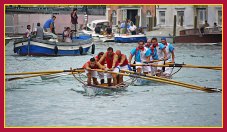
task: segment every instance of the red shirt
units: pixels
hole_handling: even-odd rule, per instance
[[[99,64],[104,65],[105,64],[105,60],[104,60]],[[97,62],[101,59],[98,58],[98,54],[95,58],[96,58]]]
[[[90,64],[92,62],[89,61],[85,63],[82,68],[84,68],[85,70],[87,64],[91,69],[99,69],[99,67],[96,63],[92,68]]]
[[[110,68],[108,69],[112,68],[114,57],[115,53],[114,53],[110,56],[109,57],[106,51],[107,56],[106,57],[107,68]],[[117,67],[119,64],[119,62],[117,60],[114,67]]]
[[[123,63],[121,63],[123,64],[119,66],[123,66],[128,65],[128,61],[126,56],[123,54],[121,54],[121,56],[124,55],[125,57],[125,59]],[[118,58],[118,62],[120,63],[122,58]]]

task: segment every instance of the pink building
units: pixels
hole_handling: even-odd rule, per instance
[[[136,16],[137,14],[140,18],[139,19],[139,26],[146,27],[147,27],[148,23],[148,19],[155,16],[155,5],[120,5],[122,6],[116,5],[106,6],[106,19],[111,20],[111,15],[112,17],[113,26],[118,24],[118,22],[122,22],[126,20],[126,18],[131,19],[131,20],[135,25],[136,20]]]

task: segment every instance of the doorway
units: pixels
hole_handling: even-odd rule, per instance
[[[136,24],[136,20],[135,16],[138,15],[138,10],[136,9],[127,9],[127,19],[129,19],[135,24]]]

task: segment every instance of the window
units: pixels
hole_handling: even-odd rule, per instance
[[[218,11],[218,25],[222,26],[222,11]]]
[[[198,23],[200,24],[204,24],[206,19],[207,19],[206,14],[206,9],[204,8],[202,9],[198,9]]]
[[[146,25],[148,28],[149,24],[149,18],[153,17],[151,16],[151,12],[149,11],[147,11],[146,18]]]
[[[180,25],[181,24],[181,17],[183,17],[183,22],[182,23],[184,23],[184,11],[177,11],[177,24]]]
[[[117,15],[115,10],[113,10],[112,13],[112,19],[113,25],[117,25]]]
[[[165,23],[165,11],[159,11],[159,23],[160,25],[164,25]]]

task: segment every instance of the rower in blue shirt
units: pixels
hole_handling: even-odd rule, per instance
[[[144,41],[142,40],[141,39],[138,43],[138,47],[132,49],[130,53],[129,60],[129,64],[131,64],[132,57],[135,56],[135,63],[138,64],[142,64],[143,62],[147,62],[151,61],[149,60],[151,52],[150,54],[150,50],[149,50],[145,47],[144,46]],[[148,74],[150,71],[150,66],[136,66],[137,72],[140,73],[143,71],[144,74]]]

